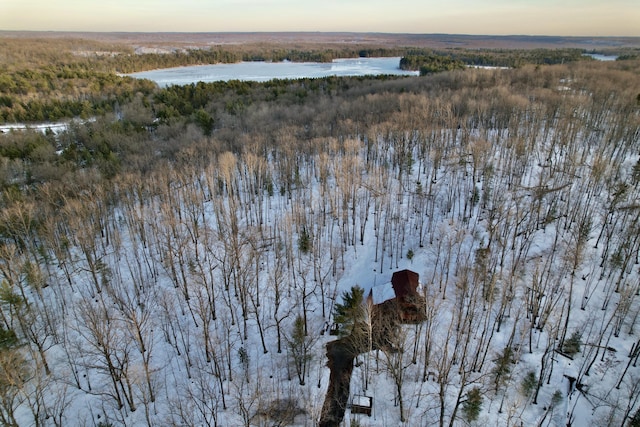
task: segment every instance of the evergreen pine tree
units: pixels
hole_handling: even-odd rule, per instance
[[[503,351],[495,361],[495,365],[492,370],[492,374],[496,393],[509,379],[511,374],[511,365],[513,362],[513,351],[511,347],[505,347]]]
[[[298,248],[301,252],[306,254],[307,253],[311,250],[311,243],[312,245],[311,237],[306,228],[303,228],[301,232],[300,233],[298,241]]]
[[[308,372],[309,364],[312,358],[311,350],[316,340],[314,337],[305,334],[304,321],[302,316],[298,315],[293,323],[291,332],[287,339],[290,357],[292,358],[293,363],[300,385],[305,385],[306,376]]]
[[[520,390],[523,395],[528,398],[532,397],[532,396],[535,391],[537,386],[538,380],[536,373],[532,370],[527,373],[522,381],[521,385]]]
[[[473,387],[467,394],[467,399],[463,402],[462,409],[465,419],[470,422],[477,420],[481,410],[482,402],[482,396],[481,391],[479,387]]]
[[[339,337],[347,336],[355,333],[362,329],[366,321],[366,316],[364,304],[364,289],[356,284],[348,291],[343,292],[342,299],[343,303],[336,303],[334,310],[334,321],[340,325],[339,332]]]
[[[581,335],[578,331],[574,331],[570,337],[564,343],[562,351],[568,355],[573,356],[581,351]]]

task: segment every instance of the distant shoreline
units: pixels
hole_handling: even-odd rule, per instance
[[[235,44],[292,44],[296,43],[382,46],[403,46],[444,48],[448,47],[477,48],[529,49],[542,48],[578,48],[588,50],[595,50],[629,48],[640,48],[640,37],[590,36],[504,35],[429,34],[393,33],[323,32],[180,32],[84,32],[54,31],[0,31],[0,37],[41,38],[73,38],[122,43],[134,46],[144,45],[153,46],[191,46],[196,47]]]

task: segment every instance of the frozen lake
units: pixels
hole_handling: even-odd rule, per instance
[[[388,57],[386,58],[361,58],[337,59],[329,63],[265,62],[244,62],[229,64],[223,64],[192,66],[163,69],[127,74],[133,77],[152,80],[162,87],[170,85],[185,85],[201,81],[207,82],[237,80],[262,82],[275,79],[317,78],[331,76],[397,75],[419,75],[417,71],[404,71],[399,68],[400,57]]]
[[[616,55],[610,55],[596,54],[588,53],[583,55],[588,56],[589,56],[596,60],[603,61],[614,61],[619,57]]]

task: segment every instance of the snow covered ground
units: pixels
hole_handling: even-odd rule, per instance
[[[57,122],[33,123],[28,124],[18,123],[0,124],[0,133],[7,133],[13,131],[33,130],[44,133],[49,131],[58,134],[62,132],[67,131],[72,123],[81,124],[95,121],[95,118],[91,118],[87,120],[73,119],[75,120],[65,120]]]
[[[67,130],[70,123],[66,121],[64,122],[49,123],[33,124],[23,124],[19,123],[7,124],[0,125],[0,132],[7,133],[13,131],[18,131],[30,129],[45,133],[44,132],[50,131],[49,130],[56,134],[63,131]]]

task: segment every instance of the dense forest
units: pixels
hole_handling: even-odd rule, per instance
[[[384,287],[393,272],[407,267],[420,275],[426,321],[394,330],[391,349],[363,353],[354,364],[351,394],[374,396],[372,417],[350,413],[345,421],[354,425],[638,425],[640,414],[638,315],[640,311],[640,63],[634,59],[605,62],[586,60],[525,63],[506,69],[457,69],[413,77],[364,77],[213,83],[157,88],[153,83],[116,75],[119,60],[148,61],[119,46],[86,46],[79,40],[58,41],[60,50],[52,53],[47,41],[1,41],[0,108],[4,122],[77,118],[63,131],[14,130],[0,135],[0,423],[10,426],[135,426],[314,425],[320,419],[328,375],[324,348],[334,321],[343,323],[350,296]],[[366,328],[368,311],[362,309],[357,320]],[[42,115],[29,115],[34,105],[41,105]],[[530,51],[512,54],[520,58],[537,55]]]
[[[398,56],[403,57],[401,68],[429,73],[463,68],[465,65],[507,67],[518,67],[528,64],[554,64],[590,60],[581,49],[541,49],[519,50],[489,49],[434,49],[411,47],[378,47],[363,45],[348,46],[340,45],[332,46],[310,45],[303,48],[284,45],[246,45],[193,48],[178,48],[162,53],[136,53],[131,46],[76,39],[41,39],[0,37],[0,123],[50,121],[74,117],[87,117],[113,111],[114,102],[129,103],[134,93],[140,92],[147,96],[153,89],[149,82],[120,76],[119,74],[177,66],[258,61],[328,62],[337,58]],[[623,49],[620,54],[632,59],[639,54],[635,49]]]

